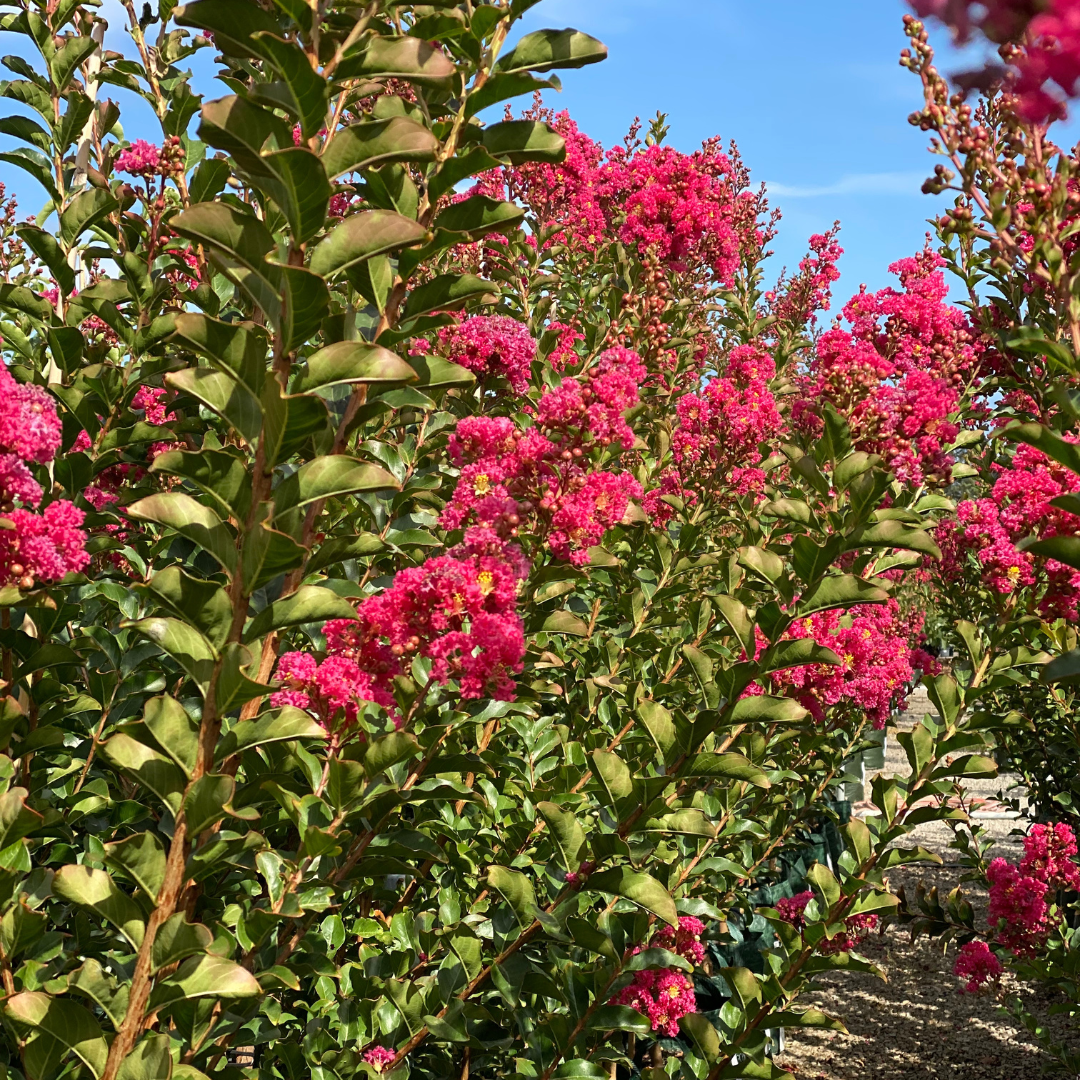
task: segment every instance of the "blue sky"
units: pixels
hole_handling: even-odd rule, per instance
[[[607,145],[620,141],[635,115],[647,121],[659,110],[669,113],[669,143],[688,151],[713,134],[736,141],[756,183],[764,181],[784,216],[774,248],[776,266],[797,264],[809,235],[841,220],[844,254],[837,294],[842,301],[864,282],[874,289],[889,283],[888,264],[919,249],[936,201],[918,191],[934,164],[925,135],[907,124],[906,116],[920,104],[918,81],[897,63],[905,41],[900,20],[906,8],[902,0],[690,0],[675,7],[672,0],[543,0],[526,15],[526,28],[574,26],[606,41],[611,53],[606,63],[563,73],[563,93],[548,92],[548,105],[568,108],[583,130]],[[32,211],[41,197],[33,181],[9,166],[0,165],[0,179],[20,196],[20,213]],[[121,100],[128,137],[156,137],[148,111]],[[104,0],[103,11],[111,18],[108,46],[128,52],[118,0]],[[942,70],[955,70],[958,62],[940,28],[934,38],[942,48]],[[1,35],[2,52],[22,51],[13,35]],[[211,98],[225,91],[201,85]]]

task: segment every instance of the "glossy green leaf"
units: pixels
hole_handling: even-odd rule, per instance
[[[24,1058],[32,1080],[49,1080],[60,1073],[62,1060],[70,1053],[74,1053],[97,1078],[103,1074],[108,1054],[108,1045],[98,1023],[87,1009],[70,1000],[34,991],[23,992],[8,997],[2,1006],[4,1019],[32,1041]]]
[[[118,733],[103,744],[101,753],[115,767],[131,773],[140,783],[156,796],[175,814],[179,809],[183,792],[186,786],[186,778],[182,770],[164,755],[124,733]]]
[[[313,585],[305,585],[289,596],[271,603],[253,618],[245,633],[245,639],[250,640],[260,638],[272,630],[278,630],[307,623],[323,623],[332,619],[351,619],[356,617],[356,606],[329,589]]]
[[[307,369],[295,386],[296,393],[306,393],[332,386],[353,383],[362,383],[377,386],[393,386],[418,381],[418,376],[414,369],[396,354],[380,346],[361,341],[342,341],[324,347],[308,358]]]
[[[596,891],[620,896],[651,912],[666,923],[678,927],[678,915],[674,902],[661,884],[652,876],[622,867],[591,874],[587,886],[590,891]]]
[[[179,492],[170,492],[150,496],[131,504],[126,512],[135,519],[148,521],[173,530],[207,551],[229,572],[235,570],[237,558],[235,543],[227,528],[213,511],[189,495]]]
[[[62,867],[55,873],[52,885],[54,895],[73,904],[91,909],[100,917],[118,929],[137,950],[141,944],[146,930],[141,911],[136,903],[116,886],[107,872],[81,865],[70,864]]]
[[[190,394],[208,408],[220,415],[248,442],[253,442],[258,438],[262,425],[262,416],[259,398],[245,385],[224,372],[198,368],[191,368],[182,371],[170,373],[165,377],[167,385],[181,393]]]
[[[524,71],[543,72],[555,69],[577,68],[604,60],[607,55],[607,48],[601,42],[577,30],[566,29],[561,30],[542,30],[527,34],[508,52],[503,55],[497,65],[497,72],[520,72]]]
[[[369,258],[423,242],[430,235],[423,226],[396,212],[387,210],[368,210],[350,216],[334,227],[312,252],[310,267],[313,272],[324,277],[330,277]]]
[[[361,78],[397,78],[436,88],[449,90],[453,88],[457,69],[447,55],[427,42],[414,37],[387,38],[371,37],[354,54],[346,56],[335,71],[337,80]]]
[[[283,481],[275,491],[275,504],[278,514],[315,501],[365,491],[396,489],[399,485],[392,475],[380,467],[341,455],[328,455],[309,462]]]
[[[373,168],[391,162],[427,162],[433,160],[439,147],[438,140],[427,127],[408,117],[397,116],[386,119],[366,121],[341,128],[323,151],[322,159],[327,176],[332,180],[351,172]]]

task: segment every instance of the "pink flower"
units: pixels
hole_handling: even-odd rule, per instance
[[[371,1065],[376,1073],[381,1073],[396,1059],[396,1052],[383,1046],[374,1046],[365,1051],[362,1056],[365,1063]]]
[[[271,695],[271,703],[276,707],[287,705],[311,711],[323,726],[330,729],[342,722],[347,725],[355,722],[361,702],[374,701],[390,710],[397,724],[394,699],[384,686],[378,685],[369,672],[363,672],[353,659],[340,655],[332,655],[320,663],[310,654],[291,652],[280,656],[275,676],[283,688]]]
[[[1019,866],[1020,873],[1034,877],[1055,889],[1064,889],[1074,891],[1080,889],[1080,868],[1074,860],[1077,853],[1077,842],[1071,827],[1063,822],[1051,825],[1033,824],[1023,840],[1024,854]]]
[[[808,890],[799,893],[789,898],[781,898],[775,905],[779,918],[801,931],[805,925],[805,909],[814,898],[814,893]]]
[[[506,379],[515,393],[523,393],[528,387],[532,363],[536,357],[536,345],[526,325],[508,316],[475,316],[455,325],[440,329],[437,335],[447,358],[465,367],[476,374],[479,379],[500,376]]]
[[[19,384],[4,366],[0,365],[0,450],[14,454],[25,461],[31,461],[44,464],[52,460],[60,448],[62,439],[62,429],[53,398],[44,388],[29,383]]]
[[[1028,954],[1044,943],[1050,932],[1046,896],[1048,884],[1024,873],[1002,858],[995,858],[988,867],[987,878],[990,885],[988,920],[997,927],[997,940],[1017,954]]]
[[[86,535],[80,528],[85,514],[68,501],[61,500],[51,503],[41,515],[22,509],[14,509],[5,515],[14,525],[14,529],[0,529],[0,580],[28,589],[38,582],[52,582],[62,580],[68,573],[82,571],[91,560],[85,549]]]
[[[8,503],[17,500],[28,506],[35,507],[40,503],[43,495],[42,490],[22,460],[15,454],[0,454],[0,504]]]
[[[998,979],[1003,971],[1001,962],[984,941],[974,940],[968,942],[961,947],[955,960],[953,974],[966,981],[964,991],[975,994],[989,981]]]
[[[704,924],[696,917],[680,916],[678,930],[667,923],[653,936],[651,946],[664,948],[681,956],[697,966],[705,960],[705,948],[700,939],[705,930]]]
[[[157,175],[160,169],[161,159],[159,148],[143,140],[137,140],[119,154],[116,160],[116,168],[123,172],[147,178]]]

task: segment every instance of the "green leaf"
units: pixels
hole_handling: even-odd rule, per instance
[[[286,215],[295,241],[304,243],[321,230],[325,224],[330,198],[333,192],[320,158],[304,147],[290,147],[263,155],[262,162],[269,175],[259,178],[257,182],[274,200]]]
[[[156,456],[149,471],[178,476],[191,482],[214,499],[221,513],[239,520],[246,518],[251,494],[250,479],[244,460],[238,451],[204,449],[197,452],[167,451]]]
[[[756,653],[756,639],[754,623],[745,605],[730,595],[722,594],[713,596],[713,602],[723,618],[735,635],[744,652],[752,658]]]
[[[208,688],[217,657],[212,647],[205,637],[185,621],[170,617],[152,617],[123,624],[124,626],[144,635],[173,657],[204,692]]]
[[[708,821],[701,809],[683,809],[646,820],[640,827],[640,831],[709,838],[714,839],[717,834],[717,826]]]
[[[45,912],[32,910],[20,897],[8,909],[0,920],[0,942],[5,957],[9,962],[21,953],[28,951],[42,936],[49,921],[48,916]]]
[[[245,536],[241,565],[245,591],[249,594],[303,564],[307,550],[286,534],[270,527],[264,522],[260,522]]]
[[[77,68],[99,48],[98,43],[89,36],[69,37],[47,63],[57,89],[62,92],[67,89],[69,83]]]
[[[557,844],[562,855],[564,864],[568,871],[576,872],[585,856],[587,843],[584,830],[576,815],[552,802],[540,801],[536,806]]]
[[[720,973],[728,983],[734,995],[738,1000],[744,1011],[751,1005],[761,1002],[761,984],[747,967],[721,967]]]
[[[71,248],[84,231],[91,228],[103,218],[119,209],[120,205],[109,190],[91,187],[75,196],[60,217],[60,233],[66,247]]]
[[[352,214],[331,230],[312,252],[310,266],[313,272],[327,278],[374,256],[400,250],[406,247],[424,242],[429,236],[428,230],[418,223],[394,211],[375,209]]]
[[[142,912],[136,903],[116,886],[107,872],[82,865],[69,864],[60,868],[54,875],[52,889],[54,895],[78,906],[92,909],[100,917],[118,929],[136,950],[141,946],[145,930]]]
[[[589,890],[620,896],[643,908],[673,926],[678,927],[678,914],[674,903],[667,891],[656,879],[647,874],[621,867],[593,874],[588,879],[587,886]]]
[[[156,574],[148,583],[148,589],[172,614],[193,624],[218,652],[225,645],[231,628],[233,609],[227,593],[216,583],[192,577],[177,566],[170,566]]]
[[[91,958],[87,960],[68,977],[68,989],[86,997],[99,1007],[116,1030],[120,1028],[127,1010],[129,991],[127,984],[117,985],[114,979],[106,975],[99,962]]]
[[[416,386],[429,390],[471,385],[476,382],[476,375],[467,368],[436,356],[420,355],[410,357],[409,362],[417,379]]]
[[[433,229],[478,238],[493,232],[504,231],[517,226],[524,219],[524,210],[515,203],[496,200],[480,194],[450,205],[437,216],[433,224]]]
[[[618,755],[612,752],[596,750],[592,752],[592,756],[594,767],[606,790],[612,805],[631,796],[634,789],[632,777],[628,767]]]
[[[548,125],[539,121],[521,120],[507,120],[490,126],[484,130],[482,140],[484,148],[495,158],[515,165],[533,162],[560,164],[566,157],[566,147],[564,139]]]
[[[66,256],[53,235],[34,225],[24,224],[15,227],[16,234],[47,267],[63,293],[68,296],[75,288],[75,275],[67,260]],[[41,316],[47,318],[52,305],[35,298],[35,304],[44,303],[44,310],[40,311]],[[30,296],[29,290],[25,290]]]
[[[471,117],[491,106],[505,100],[522,95],[531,95],[548,88],[561,89],[561,84],[556,75],[547,80],[539,79],[526,72],[502,72],[496,71],[481,88],[472,91],[468,96],[466,103],[466,116]],[[479,168],[474,168],[469,175],[473,175],[486,170]]]
[[[253,36],[262,54],[287,89],[288,94],[278,101],[300,122],[304,140],[315,136],[327,123],[327,84],[313,67],[309,58],[301,48],[271,33],[262,31]]]
[[[920,528],[913,528],[895,520],[887,520],[878,523],[864,530],[849,542],[852,548],[876,547],[898,548],[920,552],[940,560],[940,550],[929,532]]]
[[[324,347],[308,358],[306,371],[295,386],[296,393],[306,393],[336,385],[362,383],[380,387],[401,385],[417,381],[417,373],[398,355],[383,347],[361,341],[340,341]]]
[[[417,287],[410,293],[405,305],[403,319],[410,320],[432,312],[446,312],[456,310],[471,301],[494,302],[500,290],[497,285],[472,275],[440,274],[430,281]]]
[[[217,0],[195,0],[174,9],[173,17],[177,24],[210,31],[213,35],[214,43],[222,52],[241,57],[263,57],[262,43],[254,36],[261,33],[277,34],[280,30],[278,19],[246,0],[232,0],[226,5]]]
[[[216,749],[216,760],[220,762],[247,749],[276,742],[309,739],[325,740],[328,734],[314,719],[305,712],[287,705],[280,710],[256,719],[239,722],[224,735]]]
[[[588,1024],[588,1030],[596,1032],[619,1031],[628,1031],[641,1036],[651,1035],[652,1028],[651,1021],[642,1013],[628,1005],[601,1005],[593,1011]]]
[[[1027,546],[1025,550],[1032,554],[1056,560],[1076,569],[1080,568],[1080,537],[1061,534],[1038,541]]]
[[[277,514],[320,500],[364,491],[396,489],[400,486],[392,475],[380,467],[341,455],[326,455],[309,462],[281,482],[275,490],[274,499]]]
[[[217,774],[205,774],[192,785],[184,799],[183,810],[190,836],[197,836],[208,829],[229,812],[227,808],[231,802],[235,789],[235,781],[232,776]]]
[[[764,772],[741,754],[733,753],[699,753],[693,757],[681,771],[680,775],[705,778],[717,778],[748,782],[760,788],[770,788],[770,783]]]
[[[33,1037],[24,1059],[31,1080],[50,1080],[62,1072],[61,1063],[69,1052],[74,1053],[90,1070],[94,1077],[102,1076],[108,1055],[108,1045],[99,1025],[90,1012],[74,1002],[39,992],[21,992],[7,998],[2,1007],[4,1018],[25,1037]]]
[[[113,736],[102,745],[102,753],[113,766],[132,773],[139,782],[162,801],[174,815],[179,811],[182,795],[186,785],[186,778],[182,770],[165,756],[126,734],[120,733]]]
[[[148,1007],[150,1011],[166,1009],[183,1001],[201,998],[210,998],[222,1000],[238,1000],[260,996],[262,992],[254,976],[238,964],[217,956],[205,955],[185,961],[175,975],[158,983],[151,994]]]
[[[540,628],[541,631],[548,633],[555,633],[581,637],[589,637],[589,624],[568,610],[559,610],[546,617]]]
[[[44,820],[42,815],[26,805],[27,789],[20,787],[14,787],[0,794],[0,851],[4,850],[31,833],[41,826]]]
[[[889,600],[889,594],[884,590],[861,578],[850,575],[834,575],[823,578],[800,598],[798,609],[799,618],[820,611],[835,608],[847,608],[857,604],[870,603],[881,603]]]
[[[235,543],[229,531],[216,514],[189,495],[179,492],[172,492],[153,495],[131,504],[127,509],[128,515],[139,520],[145,520],[174,530],[208,552],[230,573],[235,570],[237,559]]]
[[[682,1031],[691,1041],[700,1056],[707,1062],[714,1062],[719,1058],[721,1046],[719,1037],[713,1024],[703,1015],[699,1013],[689,1013],[680,1018],[679,1024]]]
[[[190,368],[182,371],[169,373],[165,377],[166,384],[179,392],[189,394],[220,415],[249,443],[258,439],[262,426],[262,414],[259,398],[245,385],[227,373],[199,368]]]
[[[48,194],[54,205],[60,205],[62,201],[56,188],[52,170],[48,160],[38,151],[28,148],[19,147],[10,151],[0,153],[0,161],[17,167],[27,172],[39,182]]]
[[[1050,661],[1040,672],[1040,681],[1044,683],[1063,683],[1070,684],[1080,680],[1080,649],[1074,649]]]
[[[322,544],[309,560],[306,567],[307,573],[314,573],[347,559],[369,556],[385,549],[387,545],[381,538],[370,532],[356,535],[339,537]]]
[[[263,410],[263,430],[261,441],[265,461],[268,467],[278,464],[303,448],[313,439],[317,440],[330,431],[328,414],[325,402],[314,396],[282,396],[280,383],[274,378],[267,378],[261,401]]]
[[[762,694],[743,698],[734,703],[731,714],[731,722],[736,724],[745,723],[791,723],[800,721],[808,715],[807,710],[792,698],[771,696]]]
[[[329,307],[329,290],[322,278],[303,267],[283,266],[279,270],[282,276],[283,298],[279,326],[283,350],[294,351],[304,344],[318,332]]]
[[[414,37],[387,38],[369,37],[362,51],[349,55],[338,65],[334,75],[337,80],[361,78],[369,79],[398,78],[439,89],[449,90],[454,88],[457,69],[447,55],[427,42]]]
[[[313,585],[304,585],[292,594],[267,606],[250,623],[245,633],[245,640],[250,641],[261,637],[270,631],[308,623],[322,623],[332,619],[356,619],[356,609],[354,604],[329,589]]]
[[[650,700],[644,700],[638,706],[636,711],[650,737],[656,746],[662,759],[666,759],[675,745],[676,733],[671,713],[660,703]]]
[[[265,381],[269,345],[265,330],[248,322],[226,323],[201,314],[181,313],[175,319],[175,340],[184,344],[206,358],[221,371],[231,375],[241,382],[255,395],[261,394]]]
[[[292,129],[286,121],[251,101],[233,95],[202,104],[199,137],[209,145],[228,153],[242,172],[255,183],[274,178],[272,172],[262,156],[265,148],[285,149],[293,146]]]
[[[519,925],[523,929],[529,926],[535,921],[536,899],[531,881],[523,874],[498,865],[493,865],[488,867],[487,876],[488,887],[497,890],[513,911]]]
[[[556,30],[548,29],[527,34],[507,53],[502,56],[496,66],[496,72],[548,71],[554,69],[578,68],[604,60],[609,50],[602,43],[586,34],[573,29]]]
[[[176,963],[192,955],[206,953],[213,941],[213,936],[206,926],[198,923],[187,923],[185,913],[179,912],[172,916],[159,928],[153,944],[152,953],[152,970],[156,972],[162,968]]]
[[[162,844],[154,832],[145,831],[136,833],[122,841],[105,845],[105,858],[108,863],[121,869],[129,875],[151,900],[156,900],[165,879],[167,858]]]
[[[415,735],[409,732],[398,731],[379,737],[371,742],[364,756],[363,767],[368,777],[374,778],[397,763],[419,755],[422,751]]]
[[[1061,464],[1075,474],[1080,475],[1080,446],[1065,439],[1060,435],[1038,423],[1023,423],[1021,424],[1009,424],[998,432],[997,436],[1025,443],[1034,447]]]
[[[117,1080],[169,1080],[173,1076],[170,1049],[170,1037],[166,1034],[147,1034],[123,1060],[117,1074]],[[154,939],[156,948],[158,939]]]
[[[433,160],[441,144],[428,128],[408,117],[396,116],[388,119],[367,121],[339,129],[323,151],[322,160],[327,176],[332,180],[351,172],[368,169],[392,162],[427,162]]]
[[[188,778],[192,777],[197,764],[199,749],[199,725],[175,698],[164,694],[146,701],[143,717],[145,725],[161,748],[184,772]]]

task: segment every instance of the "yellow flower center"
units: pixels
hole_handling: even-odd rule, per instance
[[[478,583],[482,592],[486,596],[491,592],[494,586],[494,574],[490,571],[481,571],[478,575]]]
[[[1006,574],[1009,580],[1012,584],[1016,584],[1020,575],[1020,570],[1019,566],[1010,566],[1007,571]]]
[[[487,474],[480,474],[475,478],[474,485],[474,493],[478,496],[486,495],[490,490],[490,480]]]

